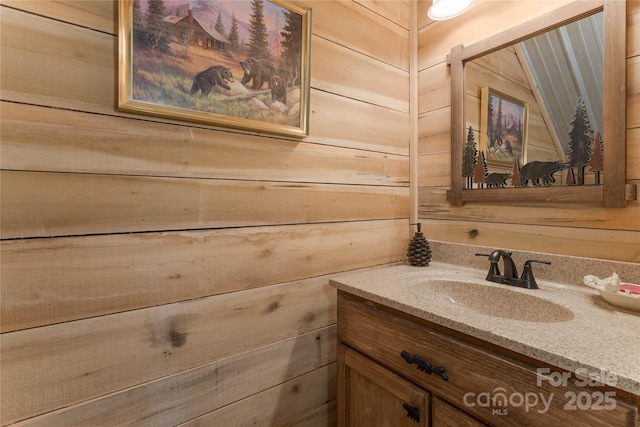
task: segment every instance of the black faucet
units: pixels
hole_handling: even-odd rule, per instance
[[[517,269],[511,257],[512,252],[507,252],[503,250],[495,250],[490,254],[476,254],[476,256],[487,256],[491,264],[486,280],[493,282],[530,289],[539,289],[535,280],[531,266],[531,263],[536,262],[551,265],[549,261],[533,260],[527,260],[524,265],[522,276],[518,277]],[[503,260],[504,270],[504,274],[501,274],[498,264],[501,258]]]
[[[491,263],[490,274],[487,276],[487,280],[499,283],[504,283],[509,282],[514,279],[518,279],[517,269],[511,257],[511,253],[503,250],[494,250],[489,256],[488,258]],[[504,275],[500,276],[498,267],[498,263],[502,257],[504,268]],[[498,275],[493,273],[497,271]]]

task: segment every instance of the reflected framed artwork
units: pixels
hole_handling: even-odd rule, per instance
[[[309,134],[311,9],[299,2],[280,0],[236,0],[228,1],[206,0],[189,1],[179,0],[124,0],[119,2],[119,38],[118,107],[124,111],[256,132],[303,138]]]
[[[487,164],[504,167],[512,167],[516,159],[522,164],[526,163],[526,154],[528,119],[528,104],[515,98],[488,87],[482,87],[481,92],[481,115],[480,148],[485,154]]]

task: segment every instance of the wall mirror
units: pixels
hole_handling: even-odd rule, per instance
[[[449,58],[452,85],[451,204],[458,207],[466,202],[513,203],[567,202],[597,204],[606,207],[625,207],[627,200],[635,199],[635,188],[626,184],[626,2],[618,1],[571,2],[559,9],[472,45],[454,47]],[[601,155],[601,172],[591,172],[593,165],[582,164]],[[574,49],[575,53],[560,57],[559,51]],[[589,144],[580,142],[586,129]],[[580,153],[594,147],[602,147],[592,153]]]

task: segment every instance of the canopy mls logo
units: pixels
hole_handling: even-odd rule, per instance
[[[530,391],[522,393],[516,392],[507,393],[506,388],[498,387],[492,391],[477,393],[469,392],[464,395],[463,402],[467,407],[474,407],[491,408],[491,415],[504,416],[509,414],[509,408],[524,408],[525,412],[536,411],[541,414],[547,413],[556,397],[555,393],[534,392]],[[617,404],[615,391],[604,391],[586,390],[577,392],[570,389],[562,394],[560,404],[564,403],[562,409],[566,411],[587,410],[614,410]],[[577,379],[571,383],[579,387],[596,387],[604,385],[615,386],[617,382],[617,376],[603,371],[589,371],[583,368],[578,368],[575,373]],[[573,374],[569,372],[553,372],[548,368],[538,368],[537,373],[536,386],[541,388],[546,381],[551,387],[567,387]]]
[[[492,415],[508,415],[508,407],[517,408],[524,407],[526,413],[533,409],[542,414],[548,411],[555,393],[546,396],[542,393],[528,392],[525,393],[515,392],[507,394],[507,390],[501,387],[498,387],[491,392],[485,392],[477,393],[469,392],[464,395],[463,402],[467,407],[472,407],[477,406],[485,408],[491,408]]]

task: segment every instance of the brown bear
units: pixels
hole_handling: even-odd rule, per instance
[[[240,62],[245,74],[240,82],[244,85],[248,84],[252,79],[253,81],[252,89],[261,89],[264,83],[268,81],[270,86],[270,80],[272,76],[277,74],[277,70],[273,63],[268,59],[249,58]]]
[[[193,80],[191,91],[190,91],[192,95],[196,94],[200,89],[202,96],[207,96],[216,84],[229,91],[230,87],[226,82],[234,82],[233,77],[230,69],[221,65],[217,65],[208,68],[196,74]]]
[[[271,96],[273,101],[279,101],[286,105],[287,99],[287,89],[286,84],[280,76],[276,75],[271,77],[270,82]]]

